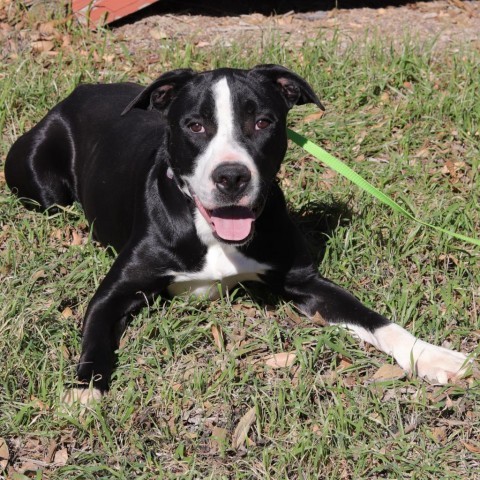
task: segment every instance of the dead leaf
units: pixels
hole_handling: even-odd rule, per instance
[[[372,381],[394,380],[403,378],[406,374],[404,370],[397,365],[385,364],[380,367],[372,377]]]
[[[480,453],[480,446],[471,444],[470,443],[464,442],[462,440],[462,443],[467,450],[473,453]]]
[[[310,319],[312,322],[321,326],[328,326],[328,322],[321,316],[319,312],[316,312]]]
[[[55,453],[53,461],[57,466],[63,466],[67,464],[68,460],[68,452],[66,448],[62,448]]]
[[[447,437],[447,431],[446,427],[442,426],[443,427],[436,427],[432,429],[431,433],[433,438],[436,443],[441,443],[442,445],[445,441]]]
[[[348,358],[344,357],[342,357],[340,362],[338,366],[338,368],[340,371],[345,369],[348,368],[353,365],[353,361]]]
[[[321,436],[322,434],[322,430],[318,423],[316,423],[311,426],[311,431],[318,436]]]
[[[183,385],[180,383],[175,383],[172,385],[172,389],[177,392],[177,391],[181,391],[183,389]]]
[[[211,440],[212,447],[217,451],[221,449],[226,443],[226,439],[228,434],[228,430],[225,429],[220,427],[214,427],[212,431]]]
[[[70,243],[70,245],[75,246],[81,245],[82,243],[82,237],[76,230],[72,230],[71,235],[72,233],[72,239]]]
[[[38,28],[39,33],[45,36],[53,35],[56,31],[55,24],[52,20],[48,22],[39,24],[37,30]]]
[[[62,43],[61,47],[64,49],[70,47],[71,45],[71,38],[68,34],[64,34],[62,37]]]
[[[288,306],[286,308],[286,313],[289,318],[295,323],[298,324],[302,324],[305,322],[304,317],[300,316],[292,307]]]
[[[111,64],[116,57],[116,55],[114,54],[106,54],[102,57],[106,64]]]
[[[380,96],[381,101],[385,103],[389,102],[390,98],[390,96],[388,92],[384,91]]]
[[[457,267],[460,263],[457,257],[453,255],[444,254],[440,254],[438,258],[440,261],[444,262],[447,266],[453,262]]]
[[[42,53],[43,52],[48,52],[54,49],[54,44],[52,41],[48,40],[39,40],[37,41],[32,42],[32,49],[36,52]]]
[[[303,118],[303,122],[306,123],[308,123],[319,119],[323,117],[324,113],[324,111],[319,111],[308,115]]]
[[[45,278],[46,276],[46,274],[44,270],[40,270],[31,275],[31,279],[34,281]]]
[[[5,440],[5,439],[0,437],[0,472],[4,471],[6,468],[8,464],[9,458],[9,451],[8,446]]]
[[[149,32],[150,35],[153,39],[158,40],[164,39],[169,37],[169,35],[162,29],[158,27],[154,27],[156,28],[152,28]]]
[[[216,346],[219,351],[223,351],[224,349],[223,334],[220,326],[212,325],[211,330],[212,335]]]
[[[256,411],[255,407],[252,407],[243,415],[236,427],[232,436],[232,447],[235,451],[242,446],[246,439],[250,428],[255,421],[256,417]]]
[[[299,385],[301,369],[300,365],[297,365],[297,366],[293,368],[293,375],[291,379],[291,382],[292,386],[296,387]]]
[[[176,424],[176,418],[175,416],[171,416],[168,420],[167,423],[169,430],[172,435],[177,435],[178,432]]]
[[[67,319],[72,317],[73,315],[73,313],[70,307],[66,307],[62,312],[61,314],[63,318]]]
[[[55,451],[57,450],[58,446],[57,442],[56,441],[52,439],[49,444],[49,446],[47,452],[45,456],[45,462],[48,463],[52,463],[54,460]]]
[[[464,10],[470,14],[471,15],[473,15],[473,11],[474,11],[472,7],[461,0],[451,0],[453,4],[459,8]]]
[[[265,365],[266,365],[274,369],[290,367],[296,359],[296,353],[292,352],[283,352],[268,356],[263,358]]]
[[[42,411],[46,411],[50,409],[49,408],[47,404],[46,404],[38,398],[32,395],[30,398],[32,405]]]

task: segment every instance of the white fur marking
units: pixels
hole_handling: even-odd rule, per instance
[[[80,388],[73,388],[67,390],[63,395],[61,400],[63,404],[68,405],[72,405],[76,403],[86,406],[92,405],[92,404],[101,400],[102,399],[102,395],[101,391],[95,388],[88,388],[84,389]]]
[[[222,291],[231,288],[240,282],[252,280],[259,281],[258,275],[264,273],[271,268],[269,265],[260,263],[253,259],[247,257],[240,252],[233,246],[219,242],[215,240],[208,243],[208,249],[202,270],[194,272],[168,272],[168,275],[172,275],[175,277],[173,282],[168,288],[170,295],[178,295],[187,292],[197,296],[207,296],[212,299],[219,297],[219,285]],[[206,226],[211,237],[210,227]],[[197,214],[196,219],[200,218],[204,218]]]
[[[400,366],[409,373],[413,373],[434,383],[446,384],[453,377],[462,377],[467,371],[470,362],[464,354],[451,350],[433,345],[417,338],[398,325],[391,323],[372,332],[356,325],[343,325],[362,340],[373,345],[378,349],[394,357]]]
[[[210,175],[219,164],[227,162],[237,162],[243,164],[250,170],[252,177],[252,187],[249,191],[248,198],[241,199],[238,205],[248,206],[250,198],[256,198],[260,184],[259,174],[254,161],[247,151],[238,143],[235,137],[235,120],[230,89],[226,78],[222,77],[212,88],[215,105],[215,117],[218,128],[216,134],[212,139],[205,150],[196,159],[193,174],[185,179],[206,209],[213,209],[217,206],[214,199],[216,187]]]

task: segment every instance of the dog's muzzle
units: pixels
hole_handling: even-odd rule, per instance
[[[245,243],[252,236],[258,209],[249,206],[240,204],[245,202],[251,183],[252,175],[250,170],[243,164],[236,162],[229,162],[218,165],[211,174],[211,179],[214,185],[217,206],[213,208],[206,208],[194,190],[189,185],[189,192],[201,214],[210,226],[215,236],[220,240],[230,243]]]

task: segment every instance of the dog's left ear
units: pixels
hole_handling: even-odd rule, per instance
[[[149,85],[127,105],[121,114],[122,116],[129,112],[132,108],[138,108],[146,110],[150,110],[154,109],[161,110],[165,109],[171,102],[182,86],[197,74],[192,69],[178,69],[163,74],[156,80]]]
[[[318,106],[321,110],[326,110],[310,85],[301,77],[283,66],[272,64],[267,64],[263,65],[257,65],[249,71],[256,75],[258,74],[263,76],[274,83],[274,84],[280,91],[286,102],[289,109],[296,105],[301,105],[309,103],[313,103]]]

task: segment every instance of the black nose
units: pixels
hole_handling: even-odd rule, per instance
[[[212,179],[219,191],[227,195],[236,196],[244,192],[248,185],[251,179],[251,172],[244,164],[229,162],[231,163],[224,163],[216,167],[212,174]]]

